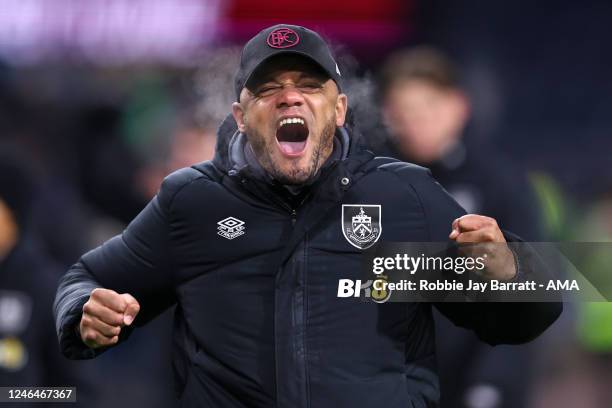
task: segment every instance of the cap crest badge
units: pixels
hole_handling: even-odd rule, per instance
[[[275,48],[287,48],[292,47],[298,44],[300,40],[298,34],[294,31],[288,28],[277,28],[270,33],[267,38],[267,43],[270,47]]]

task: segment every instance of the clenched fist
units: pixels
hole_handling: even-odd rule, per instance
[[[140,309],[140,305],[134,297],[127,293],[119,294],[112,290],[100,288],[96,288],[92,292],[89,299],[83,306],[83,312],[79,327],[79,331],[83,342],[90,348],[97,348],[116,344],[122,327],[131,325]]]
[[[485,257],[485,269],[483,274],[487,279],[510,280],[516,275],[516,267],[514,255],[508,247],[504,236],[495,219],[477,214],[467,214],[453,221],[452,228],[449,238],[461,245],[460,250],[464,253],[474,258],[481,257]]]

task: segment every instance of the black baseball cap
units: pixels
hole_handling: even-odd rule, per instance
[[[272,57],[282,54],[293,54],[302,56],[310,59],[323,69],[336,84],[341,91],[341,75],[338,66],[331,53],[327,44],[318,33],[304,27],[286,24],[279,24],[263,30],[247,42],[242,51],[239,69],[235,77],[235,90],[238,101],[240,94],[256,69]]]

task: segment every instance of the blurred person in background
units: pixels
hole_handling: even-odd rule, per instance
[[[203,127],[199,125],[194,121],[188,121],[180,125],[176,130],[173,136],[173,143],[171,149],[171,153],[166,174],[173,172],[181,168],[190,166],[191,164],[213,159],[214,153],[216,136],[214,127]]]
[[[612,392],[609,387],[612,382],[612,305],[609,301],[612,297],[612,276],[610,272],[612,268],[612,182],[608,180],[607,188],[597,193],[593,200],[573,222],[574,230],[572,241],[580,242],[581,256],[573,263],[605,297],[609,302],[577,302],[576,307],[576,347],[566,355],[558,357],[564,361],[571,361],[571,369],[558,372],[554,378],[555,392],[546,397],[557,406],[568,400],[577,400],[581,407],[588,408],[612,407]]]
[[[216,140],[215,128],[210,121],[200,122],[193,113],[179,119],[173,128],[167,145],[162,143],[159,149],[165,151],[157,153],[161,158],[144,165],[138,175],[139,184],[146,197],[151,198],[156,194],[165,176],[183,167],[188,167],[194,163],[213,159]]]
[[[1,139],[9,142],[26,152],[16,164],[30,167],[36,187],[28,217],[27,240],[31,248],[35,239],[36,251],[28,262],[56,262],[59,266],[51,271],[50,280],[33,279],[40,287],[31,284],[30,291],[51,292],[47,306],[41,306],[47,319],[38,319],[31,324],[36,328],[47,323],[51,325],[46,335],[46,353],[60,362],[57,366],[78,367],[80,373],[87,372],[75,381],[63,381],[63,385],[76,385],[78,403],[91,408],[104,407],[133,407],[135,402],[130,399],[140,394],[138,402],[150,407],[169,408],[174,402],[170,382],[170,360],[158,357],[168,355],[170,347],[171,310],[132,338],[132,342],[112,355],[87,364],[74,364],[61,356],[56,339],[51,341],[49,335],[54,333],[53,321],[47,310],[51,306],[53,291],[64,265],[74,262],[75,255],[97,245],[124,228],[124,218],[131,217],[136,209],[149,199],[136,177],[141,164],[128,143],[124,124],[128,98],[118,99],[107,96],[122,85],[118,81],[106,81],[94,86],[96,75],[103,75],[92,69],[81,77],[75,75],[70,79],[79,83],[78,90],[84,94],[75,103],[63,93],[42,96],[25,92],[18,85],[22,83],[15,79],[13,97],[7,98],[6,89],[0,91],[0,101],[9,101],[11,105],[0,115]],[[116,366],[127,355],[133,363],[117,372]],[[97,386],[90,392],[81,386],[84,378]],[[142,91],[134,86],[126,94],[135,99]],[[33,364],[46,364],[36,355],[30,354]],[[14,384],[26,386],[33,383],[17,379]],[[56,383],[41,379],[38,385],[49,386]],[[19,80],[25,83],[30,77],[25,76]],[[6,155],[10,156],[9,150],[2,148]],[[53,82],[40,81],[47,86]],[[168,103],[175,102],[171,96]]]
[[[20,157],[14,148],[0,144],[0,386],[79,386],[81,392],[86,392],[81,378],[77,376],[75,365],[62,358],[54,335],[55,331],[53,320],[49,310],[53,302],[54,290],[60,270],[45,254],[31,233],[29,228],[30,212],[35,194],[34,180],[25,164],[27,161]]]
[[[505,161],[492,147],[472,142],[469,130],[470,112],[470,99],[460,84],[457,71],[450,59],[439,50],[423,46],[408,50],[399,51],[389,57],[381,69],[380,81],[381,113],[391,138],[381,153],[428,167],[437,181],[470,213],[484,214],[495,218],[503,228],[515,231],[528,241],[541,240],[540,222],[535,196],[524,174]],[[482,342],[471,332],[455,326],[439,314],[435,313],[441,387],[441,408],[519,408],[527,406],[531,353],[529,346],[502,346],[494,348]]]

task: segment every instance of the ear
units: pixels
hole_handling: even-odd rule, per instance
[[[237,124],[238,128],[239,131],[243,133],[245,132],[246,128],[244,118],[245,120],[245,114],[244,110],[242,106],[239,102],[234,102],[232,105],[232,114]]]
[[[342,93],[338,95],[335,108],[336,116],[336,126],[340,127],[344,125],[346,118],[347,109],[348,105],[348,99],[346,95]]]

